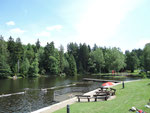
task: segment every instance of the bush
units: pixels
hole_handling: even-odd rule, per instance
[[[147,78],[147,76],[146,72],[141,72],[139,73],[142,78]]]

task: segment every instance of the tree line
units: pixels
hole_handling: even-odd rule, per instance
[[[95,44],[93,48],[91,48],[89,44],[88,46],[85,42],[84,44],[70,43],[67,46],[67,50],[68,51],[64,52],[64,48],[61,44],[59,48],[55,48],[55,46],[54,42],[47,43],[45,47],[42,47],[39,40],[34,44],[31,45],[30,43],[26,45],[23,45],[20,38],[15,39],[10,36],[7,42],[4,40],[3,36],[0,36],[0,78],[8,78],[6,77],[17,75],[15,76],[30,77],[36,77],[40,75],[67,75],[74,76],[77,74],[82,74],[105,73],[112,72],[110,71],[115,70],[117,72],[127,70],[131,70],[133,73],[135,69],[140,69],[148,71],[150,71],[150,43],[146,44],[143,50],[141,49],[135,49],[130,52],[131,51],[126,51],[125,54],[118,48],[114,47],[110,48],[104,47],[100,47]]]

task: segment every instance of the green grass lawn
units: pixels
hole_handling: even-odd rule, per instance
[[[115,74],[109,73],[103,73],[91,74],[94,76],[110,76],[108,77],[113,76],[113,77],[116,76],[121,75],[118,77],[121,77],[123,75],[129,75],[136,76],[140,76],[139,72],[137,71],[136,71],[132,73],[130,72],[126,72],[120,73],[122,72],[116,72]]]
[[[122,85],[115,86],[114,88],[118,89],[117,90],[116,94],[116,98],[112,100],[108,101],[92,102],[83,102],[77,103],[70,105],[70,113],[133,113],[128,111],[132,106],[136,107],[136,108],[144,110],[146,113],[150,113],[150,109],[145,107],[145,106],[148,102],[150,98],[150,85],[147,84],[150,83],[150,81],[149,79],[145,79],[143,80],[134,82],[126,83],[125,84],[125,89],[122,89]],[[66,107],[55,112],[53,113],[67,113],[66,111]]]

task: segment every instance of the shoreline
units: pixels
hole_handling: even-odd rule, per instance
[[[65,107],[68,105],[69,105],[73,104],[77,102],[77,98],[75,97],[68,99],[58,103],[51,105],[47,107],[45,107],[35,111],[30,112],[32,113],[51,113]],[[99,89],[94,89],[96,90],[93,90],[84,94],[85,95],[91,95],[91,96]],[[129,81],[124,81],[124,83],[132,82],[137,81],[141,81],[139,80],[131,80]],[[117,85],[122,84],[122,82],[118,83],[116,83],[112,86],[108,86],[110,87],[113,87]],[[108,99],[109,100],[113,99],[117,96],[111,96],[113,97]]]

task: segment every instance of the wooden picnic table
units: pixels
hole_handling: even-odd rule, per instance
[[[78,102],[80,102],[80,99],[87,99],[89,103],[90,101],[91,96],[89,95],[76,95],[77,99],[78,97]]]
[[[98,99],[104,99],[106,102],[107,100],[110,96],[111,95],[105,94],[97,94],[92,96],[95,98],[95,103],[97,100]]]

